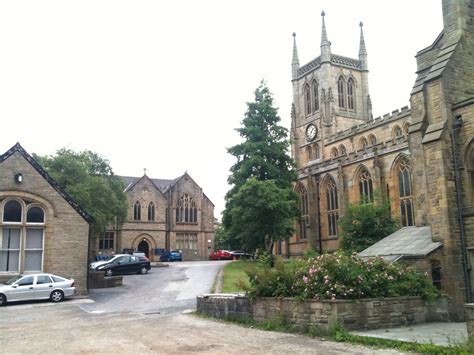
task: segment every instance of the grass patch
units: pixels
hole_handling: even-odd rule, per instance
[[[238,260],[240,261],[234,261],[229,263],[224,266],[223,275],[223,283],[221,293],[241,292],[245,292],[245,288],[249,286],[249,279],[246,271],[251,270],[257,267],[257,263],[253,261]]]

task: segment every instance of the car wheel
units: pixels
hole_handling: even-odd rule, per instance
[[[5,306],[7,302],[6,300],[6,296],[2,294],[0,294],[0,306]]]
[[[50,295],[50,300],[53,302],[59,302],[63,300],[64,298],[64,293],[60,290],[54,290]]]
[[[148,270],[145,266],[142,266],[140,269],[140,274],[147,274]]]
[[[112,269],[107,269],[105,272],[105,276],[112,276],[113,274],[113,273]]]

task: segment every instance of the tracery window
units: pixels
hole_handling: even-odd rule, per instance
[[[365,169],[364,169],[360,172],[359,177],[359,187],[360,199],[362,203],[369,203],[373,202],[373,184],[371,176],[369,172]]]
[[[150,202],[148,208],[148,221],[154,221],[155,219],[155,206],[153,202]]]
[[[338,209],[338,192],[337,187],[333,179],[330,179],[327,184],[326,190],[327,204],[328,234],[330,236],[336,236],[337,234]]]
[[[307,237],[307,229],[309,226],[309,212],[308,197],[307,192],[305,188],[301,186],[299,190],[300,200],[300,219],[299,223],[300,231],[300,239],[306,239]]]
[[[7,201],[0,205],[2,218],[0,222],[0,272],[23,272],[42,271],[43,265],[44,243],[45,217],[44,209],[39,206],[35,205],[28,206],[26,202],[12,199]]]
[[[354,82],[352,78],[351,77],[348,81],[347,86],[347,97],[348,109],[351,110],[355,110],[354,97]]]
[[[343,78],[341,76],[338,81],[338,99],[339,107],[341,108],[345,108],[345,83]]]
[[[197,206],[195,200],[190,196],[188,194],[184,194],[178,201],[176,209],[176,222],[181,223],[197,223]]]
[[[140,221],[141,219],[141,205],[139,201],[137,201],[134,205],[134,221]]]
[[[411,183],[410,168],[410,164],[407,159],[403,159],[399,162],[398,171],[399,195],[400,206],[401,222],[402,227],[413,226],[415,225],[414,216],[414,209],[412,187]]]
[[[311,92],[310,88],[308,84],[306,84],[304,88],[305,105],[305,109],[306,115],[312,114],[311,113]]]
[[[314,111],[318,111],[319,109],[319,89],[317,81],[313,81],[312,86],[313,101],[314,103],[313,105]]]

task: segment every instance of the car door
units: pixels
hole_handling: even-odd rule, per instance
[[[31,276],[25,276],[18,280],[12,285],[10,290],[8,291],[7,298],[12,301],[29,300],[34,298],[34,276],[30,275]]]
[[[53,283],[51,279],[48,275],[37,275],[36,278],[36,283],[34,286],[35,295],[35,299],[48,299],[53,288]]]
[[[128,272],[127,269],[129,268],[129,264],[130,256],[124,256],[118,259],[117,259],[113,268],[113,272],[117,274],[123,274]]]

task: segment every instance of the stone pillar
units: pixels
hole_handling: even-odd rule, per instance
[[[465,313],[466,323],[468,335],[470,339],[474,339],[474,303],[468,303],[470,304],[465,304]]]

